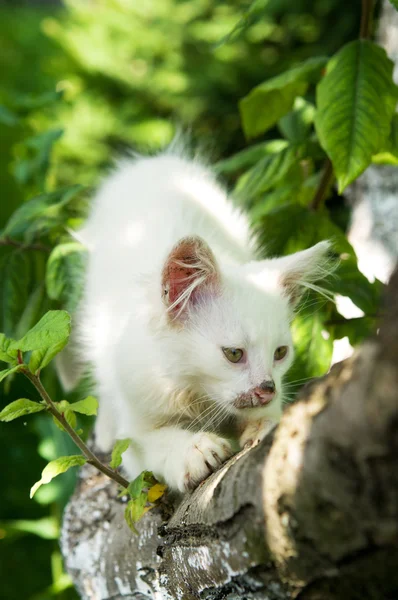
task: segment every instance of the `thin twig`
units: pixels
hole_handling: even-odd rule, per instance
[[[315,211],[319,209],[322,205],[326,195],[328,189],[334,177],[334,173],[332,163],[329,157],[325,162],[323,175],[322,176],[317,189],[310,207]]]
[[[37,250],[47,252],[51,251],[50,247],[38,242],[36,243],[26,243],[15,240],[8,237],[0,238],[0,246],[11,246],[22,249],[31,250]]]
[[[359,38],[362,39],[367,39],[370,37],[371,33],[372,16],[373,12],[374,0],[362,0],[362,6],[360,27]]]
[[[86,445],[77,433],[69,424],[61,412],[59,412],[55,404],[50,397],[41,382],[39,376],[34,375],[26,368],[21,371],[31,382],[34,386],[47,406],[49,411],[60,423],[70,436],[86,458],[89,463],[94,466],[100,471],[119,484],[124,488],[129,487],[129,482],[117,472],[108,467],[101,462]]]

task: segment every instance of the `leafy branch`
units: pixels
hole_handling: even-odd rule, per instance
[[[122,454],[129,448],[130,440],[118,440],[115,445],[109,466],[103,463],[84,442],[76,429],[76,413],[88,415],[96,415],[98,404],[96,399],[90,396],[78,402],[70,403],[65,400],[54,402],[43,385],[40,378],[41,371],[67,343],[70,332],[70,315],[64,311],[49,311],[27,334],[17,341],[0,334],[0,359],[11,366],[0,372],[0,381],[11,374],[19,372],[29,379],[41,398],[40,403],[23,398],[15,401],[5,407],[0,413],[0,421],[8,422],[25,415],[45,411],[52,415],[57,425],[70,436],[82,454],[60,457],[50,462],[44,469],[40,480],[31,488],[31,498],[42,484],[48,483],[56,476],[75,466],[81,466],[87,463],[91,465],[122,487],[122,493],[131,497],[126,507],[126,521],[131,529],[135,531],[135,523],[149,510],[155,506],[158,500],[163,496],[166,486],[157,482],[152,473],[145,471],[130,483],[116,470],[122,464]],[[24,353],[30,359],[27,363],[24,359]]]
[[[40,379],[39,375],[32,374],[25,365],[20,372],[28,378],[37,390],[46,406],[49,413],[61,424],[64,429],[70,436],[74,442],[82,452],[88,463],[95,467],[104,474],[124,488],[128,488],[129,482],[115,470],[109,468],[101,462],[97,456],[90,450],[75,430],[71,426],[61,412],[57,409],[56,405],[52,400],[45,389]]]

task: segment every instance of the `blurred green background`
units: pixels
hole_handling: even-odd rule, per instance
[[[37,193],[79,183],[90,189],[115,157],[130,149],[150,152],[171,141],[177,124],[190,132],[193,139],[216,161],[229,157],[245,147],[237,102],[259,83],[312,56],[333,54],[341,45],[357,35],[360,3],[343,0],[264,0],[261,17],[240,33],[239,26],[225,44],[219,42],[234,30],[248,5],[242,1],[196,0],[67,0],[63,4],[26,2],[0,2],[0,230],[17,207]],[[63,572],[57,538],[63,507],[73,489],[74,474],[69,472],[42,489],[32,501],[28,492],[48,460],[73,451],[69,441],[44,415],[0,425],[0,597],[9,600],[71,599],[78,597]],[[46,309],[54,305],[44,292],[45,251],[23,252],[5,245],[0,250],[2,264],[0,298],[1,330],[13,335],[27,327]],[[0,408],[18,397],[35,397],[28,381],[19,376],[0,389]],[[62,393],[53,371],[46,369],[45,384],[53,398],[62,399]],[[66,224],[76,223],[84,212],[86,192],[79,197],[79,210],[74,206],[64,218]],[[59,242],[64,233],[60,230],[49,232],[49,243]],[[341,205],[334,218],[346,224],[344,210]],[[65,293],[61,303],[74,302]],[[17,277],[10,275],[18,262]]]

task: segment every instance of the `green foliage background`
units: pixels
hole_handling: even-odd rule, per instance
[[[357,270],[355,258],[344,234],[349,215],[336,191],[329,194],[326,205],[315,211],[310,205],[321,177],[326,154],[315,138],[315,126],[322,139],[323,124],[329,117],[325,108],[315,116],[315,88],[329,57],[357,36],[360,4],[334,0],[259,0],[253,2],[210,0],[154,0],[145,3],[128,0],[65,0],[62,7],[44,10],[0,5],[0,183],[1,187],[0,226],[3,241],[7,236],[31,247],[0,246],[0,330],[13,337],[21,337],[47,309],[64,307],[73,312],[79,296],[79,273],[85,256],[79,245],[71,241],[66,228],[75,228],[85,216],[88,194],[114,158],[130,149],[152,152],[172,140],[177,123],[190,130],[193,144],[199,143],[233,191],[237,202],[244,206],[269,253],[284,254],[310,246],[320,240],[333,237],[336,252],[345,256],[336,279],[328,283],[331,292],[350,296],[365,313],[365,317],[348,323],[341,319],[331,302],[317,300],[318,312],[313,316],[315,295],[310,295],[293,327],[299,354],[290,378],[298,380],[324,373],[329,364],[333,339],[348,335],[354,344],[371,330],[380,292],[380,284],[369,285]],[[40,489],[31,502],[28,491],[49,459],[76,452],[71,441],[45,416],[39,415],[0,426],[0,469],[2,496],[0,504],[0,570],[1,594],[8,600],[20,599],[77,598],[67,577],[63,574],[57,540],[61,512],[74,486],[74,474],[69,472]],[[18,397],[36,398],[28,382],[18,375],[1,387],[0,408]],[[62,400],[62,391],[51,367],[44,372],[44,383],[53,398]],[[386,85],[385,124],[386,136],[395,92]],[[329,72],[318,89],[318,108],[330,82]],[[384,149],[393,163],[394,139]],[[352,173],[339,181],[342,191]],[[294,71],[285,72],[310,59]],[[371,152],[381,151],[377,143]]]

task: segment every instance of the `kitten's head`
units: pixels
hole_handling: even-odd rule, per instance
[[[170,359],[177,364],[182,383],[213,399],[219,407],[219,413],[210,411],[209,418],[220,419],[227,414],[249,414],[254,418],[266,416],[274,420],[280,420],[283,399],[282,379],[292,362],[294,355],[290,327],[293,311],[303,290],[325,274],[325,265],[329,242],[322,242],[309,249],[286,257],[253,262],[233,268],[219,266],[208,244],[198,236],[181,239],[173,249],[165,263],[162,275],[162,296],[168,312],[168,324],[175,341]]]

